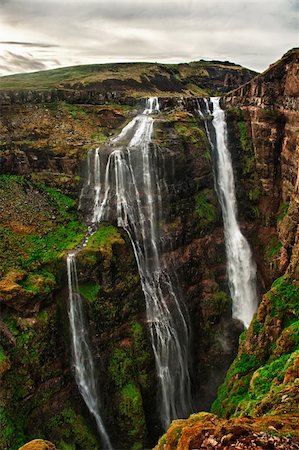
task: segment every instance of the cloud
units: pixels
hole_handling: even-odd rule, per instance
[[[48,64],[40,60],[37,60],[33,55],[28,53],[24,55],[18,54],[8,51],[1,55],[0,56],[0,70],[13,73],[33,71],[43,70],[47,68]],[[59,61],[51,61],[58,66],[59,66]]]
[[[59,60],[64,66],[76,64],[142,60],[146,61],[181,62],[204,58],[209,59],[229,60],[257,70],[262,70],[296,44],[298,29],[295,10],[298,11],[298,0],[271,0],[271,8],[268,3],[257,0],[88,0],[17,0],[0,1],[0,44],[5,45],[15,53],[26,56],[29,50],[37,64],[42,63],[48,68],[54,66],[54,59]]]
[[[49,48],[60,47],[57,45],[50,44],[44,43],[24,42],[13,41],[0,41],[0,44],[4,45],[15,46],[31,47],[40,48]]]

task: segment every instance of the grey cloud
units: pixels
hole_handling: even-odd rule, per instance
[[[187,61],[205,58],[230,60],[260,70],[273,61],[273,54],[279,57],[289,48],[295,46],[298,24],[294,13],[298,6],[298,0],[271,0],[271,7],[265,2],[258,0],[88,0],[83,2],[78,0],[19,0],[0,1],[0,26],[10,27],[11,32],[5,44],[18,46],[18,53],[27,54],[29,49],[35,61],[47,67],[55,65],[54,59],[61,60],[64,65],[91,63],[95,62],[144,60]],[[17,31],[15,42],[11,40],[14,32]]]
[[[1,69],[12,73],[16,72],[20,72],[32,70],[33,71],[38,70],[42,70],[47,68],[46,64],[41,61],[36,60],[31,54],[22,55],[7,51],[5,54],[0,56],[1,64]]]
[[[24,42],[20,41],[21,42],[15,41],[0,41],[0,44],[16,46],[30,47],[39,48],[55,48],[60,47],[57,45],[50,44],[44,43]]]

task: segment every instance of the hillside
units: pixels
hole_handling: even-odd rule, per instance
[[[200,96],[226,92],[237,87],[251,79],[256,73],[233,63],[214,61],[208,62],[203,60],[186,64],[131,63],[91,65],[76,66],[25,74],[6,76],[0,78],[0,90],[37,90],[76,90],[95,91],[101,93],[109,92],[118,93],[123,93],[127,96],[144,96],[155,95],[159,96],[182,95],[187,96],[191,95]]]

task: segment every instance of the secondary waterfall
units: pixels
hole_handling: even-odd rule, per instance
[[[90,348],[86,323],[82,299],[79,293],[79,288],[76,264],[75,253],[67,255],[67,266],[69,297],[69,316],[71,332],[72,351],[75,379],[80,392],[90,412],[94,417],[102,440],[103,448],[107,450],[111,450],[112,448],[109,438],[100,415],[95,369],[92,354]]]
[[[89,155],[88,166],[93,168],[94,173],[86,182],[92,181],[92,190],[93,206],[90,220],[94,225],[105,220],[112,221],[116,219],[118,226],[125,229],[131,241],[137,263],[146,304],[146,314],[155,361],[159,388],[158,398],[161,421],[166,430],[173,418],[186,417],[191,411],[191,402],[189,368],[189,327],[184,304],[178,299],[178,295],[174,287],[171,274],[163,257],[161,249],[161,235],[159,226],[162,210],[162,194],[165,181],[161,173],[161,155],[156,147],[151,143],[154,123],[153,115],[159,112],[158,98],[149,98],[145,110],[126,125],[118,136],[110,141],[109,153],[95,151],[93,164]]]
[[[205,120],[205,125],[215,162],[215,184],[218,197],[221,206],[224,226],[225,242],[226,248],[229,285],[230,291],[233,303],[232,311],[233,317],[239,319],[247,329],[257,308],[256,277],[256,266],[252,258],[251,250],[247,241],[241,232],[237,220],[237,210],[234,177],[231,158],[227,143],[227,130],[224,111],[221,108],[217,96],[210,99],[213,108],[210,110],[208,101],[204,98],[204,102],[206,111],[201,112],[201,117],[205,119],[205,114],[212,114],[212,127],[214,131],[214,139],[212,136],[207,121]]]

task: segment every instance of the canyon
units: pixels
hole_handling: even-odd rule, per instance
[[[164,262],[172,269],[176,286],[186,306],[191,325],[190,366],[192,406],[190,418],[180,416],[158,442],[158,449],[210,448],[206,433],[223,449],[243,438],[262,439],[254,434],[279,435],[277,445],[295,445],[298,407],[298,365],[299,237],[298,62],[299,52],[294,48],[262,74],[257,75],[233,65],[219,63],[174,67],[111,67],[109,75],[97,72],[48,86],[37,80],[33,90],[29,74],[22,80],[16,76],[0,79],[0,186],[1,238],[0,270],[1,336],[0,371],[1,383],[0,406],[1,421],[0,446],[4,449],[17,449],[32,438],[50,439],[60,450],[102,448],[97,428],[78,390],[72,371],[68,314],[67,254],[78,247],[87,231],[86,218],[90,211],[90,195],[86,192],[78,210],[83,185],[88,182],[88,154],[108,154],[112,139],[146,107],[145,97],[159,97],[159,113],[155,114],[150,149],[158,154],[157,178],[163,181],[162,215],[159,219]],[[133,247],[125,229],[113,216],[100,223],[83,248],[76,255],[79,289],[84,304],[101,399],[101,412],[114,448],[152,448],[164,432],[156,402],[159,394],[143,290]],[[204,120],[197,111],[199,102],[216,94],[221,94],[220,105],[226,111],[227,137],[234,172],[239,225],[251,248],[257,267],[257,295],[260,302],[257,313],[246,331],[241,321],[232,316],[232,301],[227,277],[225,240],[222,216],[214,185],[214,165]]]

